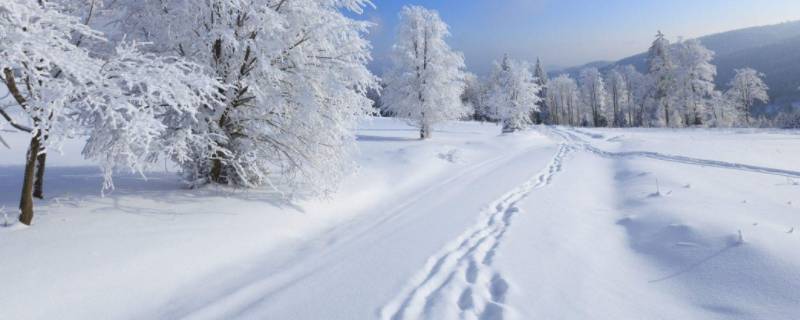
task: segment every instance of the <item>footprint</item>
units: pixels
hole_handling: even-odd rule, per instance
[[[498,274],[495,274],[492,279],[490,285],[490,291],[492,298],[492,300],[499,303],[503,303],[505,301],[505,297],[509,287],[507,281],[503,277]]]
[[[459,307],[462,311],[472,309],[474,306],[474,301],[472,295],[472,288],[468,287],[461,294],[458,301],[458,305]]]
[[[499,305],[495,303],[491,303],[486,306],[480,317],[480,320],[503,320],[503,308]]]
[[[470,259],[469,264],[466,271],[465,277],[466,281],[470,284],[474,284],[476,281],[478,274],[478,267],[475,261],[476,260]]]

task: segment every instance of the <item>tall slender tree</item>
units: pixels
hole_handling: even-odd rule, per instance
[[[539,111],[534,111],[532,115],[534,123],[541,123],[549,120],[551,111],[546,98],[548,89],[548,81],[549,81],[547,73],[545,71],[540,59],[537,58],[533,74],[534,80],[540,89],[538,96],[540,100],[540,106]]]
[[[611,114],[612,116],[611,125],[615,127],[622,127],[626,125],[626,119],[625,115],[630,103],[629,99],[630,95],[627,83],[621,73],[615,69],[611,70],[607,76],[608,82],[608,99],[611,106]]]
[[[671,125],[670,121],[673,116],[671,94],[673,90],[674,82],[674,77],[673,72],[674,66],[671,55],[670,42],[660,30],[648,51],[648,75],[651,79],[653,94],[652,94],[657,112],[657,116],[663,124],[668,127]]]
[[[623,77],[627,88],[629,108],[627,117],[628,119],[628,123],[632,126],[641,126],[645,125],[646,108],[652,93],[649,82],[650,78],[641,73],[632,65],[626,65],[620,68],[620,73]]]
[[[703,124],[709,117],[706,107],[707,100],[711,98],[715,89],[714,80],[716,73],[716,68],[711,62],[715,53],[707,48],[695,39],[678,42],[673,48],[675,64],[675,87],[676,107],[682,111],[684,124],[688,126]]]
[[[399,117],[406,119],[419,128],[420,138],[425,140],[431,136],[433,126],[439,122],[461,118],[468,114],[469,110],[459,101],[464,87],[464,60],[461,53],[452,50],[445,41],[450,34],[447,26],[441,19],[436,11],[426,9],[420,6],[405,6],[400,13],[400,24],[396,41],[392,50],[392,70],[384,77],[387,84],[384,95],[384,107]]]
[[[584,119],[595,127],[606,126],[607,122],[606,109],[608,96],[606,89],[606,85],[602,75],[597,68],[588,68],[581,71],[579,81],[582,103],[585,109],[588,113],[588,119]]]

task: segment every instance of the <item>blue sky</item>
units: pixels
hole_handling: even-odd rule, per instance
[[[395,33],[398,13],[403,5],[414,4],[437,10],[451,28],[452,37],[448,41],[452,47],[464,53],[469,70],[482,74],[488,71],[492,60],[507,52],[514,58],[534,60],[539,56],[548,67],[573,66],[596,60],[614,60],[646,50],[656,31],[661,30],[673,40],[679,36],[689,38],[751,26],[771,24],[800,19],[800,0],[417,0],[373,0],[377,8],[365,10],[365,18],[378,24],[369,37],[375,47],[373,69],[380,74],[384,67]]]

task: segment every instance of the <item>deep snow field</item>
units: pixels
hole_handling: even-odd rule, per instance
[[[50,152],[43,202],[39,200],[33,226],[27,228],[14,223],[27,136],[3,132],[11,151],[0,145],[0,208],[4,206],[11,225],[0,229],[0,319],[800,319],[800,132],[779,130],[643,129],[582,129],[539,127],[511,135],[499,135],[500,129],[492,124],[454,122],[439,127],[430,141],[416,141],[416,130],[390,118],[365,121],[359,131],[358,173],[346,180],[339,192],[325,199],[287,201],[268,191],[211,187],[187,191],[169,164],[145,176],[121,175],[115,178],[116,190],[102,196],[99,170],[79,158],[80,143],[66,143],[63,156]]]

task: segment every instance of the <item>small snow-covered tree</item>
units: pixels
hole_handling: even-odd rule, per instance
[[[611,112],[612,118],[611,125],[615,127],[621,127],[626,125],[626,118],[625,116],[629,107],[629,99],[630,95],[627,83],[621,73],[615,69],[610,71],[607,76],[608,82],[608,99],[611,106]]]
[[[444,40],[450,35],[447,24],[442,21],[437,12],[418,6],[405,6],[400,13],[400,23],[395,44],[392,49],[392,69],[384,76],[387,86],[384,92],[384,107],[399,117],[407,120],[419,128],[421,139],[430,138],[433,125],[443,121],[458,119],[468,114],[469,110],[459,100],[464,87],[464,60],[461,53],[453,51]]]
[[[577,83],[565,73],[556,77],[549,82],[547,94],[551,113],[551,122],[556,125],[563,124],[574,126],[578,124],[578,112],[577,108],[579,104],[579,96]]]
[[[355,149],[354,128],[358,119],[371,111],[372,102],[366,96],[369,89],[376,86],[376,79],[365,66],[370,59],[370,46],[364,35],[371,24],[351,18],[346,12],[358,14],[371,3],[367,0],[222,0],[197,1],[122,0],[107,4],[115,6],[111,13],[122,15],[111,21],[119,21],[121,33],[138,40],[153,42],[152,52],[160,55],[176,54],[202,66],[206,75],[214,77],[224,84],[222,105],[204,109],[200,123],[191,130],[198,132],[208,132],[217,138],[209,145],[196,145],[193,160],[184,165],[185,178],[194,184],[210,182],[252,187],[268,184],[285,195],[301,191],[314,193],[332,190],[346,173],[353,168],[350,156]]]
[[[581,71],[579,81],[582,104],[588,114],[585,120],[590,121],[591,125],[597,127],[606,126],[607,122],[606,109],[608,95],[605,82],[601,74],[597,68],[588,68]]]
[[[660,122],[669,127],[671,123],[670,119],[675,117],[672,108],[672,98],[671,94],[674,89],[674,78],[673,73],[674,65],[671,55],[670,43],[663,34],[659,31],[648,52],[648,76],[650,79],[652,94],[655,110],[655,114]]]
[[[512,132],[523,129],[531,124],[531,113],[539,109],[540,99],[538,95],[540,88],[530,70],[530,65],[526,62],[513,60],[506,57],[500,62],[495,61],[493,70],[490,79],[491,83],[488,95],[488,103],[496,112],[496,118],[503,123],[503,132]]]
[[[730,88],[725,94],[738,113],[739,121],[746,125],[750,125],[750,117],[752,109],[756,102],[760,102],[765,103],[769,101],[768,88],[763,80],[764,74],[750,68],[744,68],[735,70],[735,75],[730,84]]]
[[[681,110],[683,115],[683,123],[688,126],[700,125],[710,117],[706,107],[707,103],[715,89],[714,80],[716,73],[716,68],[711,62],[715,53],[703,46],[698,40],[693,39],[679,42],[674,46],[673,55],[675,62],[675,93],[676,103],[675,108]]]

